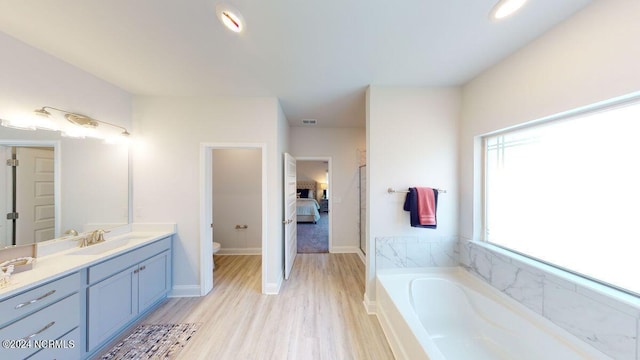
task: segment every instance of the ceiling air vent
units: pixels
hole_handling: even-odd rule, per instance
[[[302,119],[302,124],[305,125],[315,125],[317,124],[317,120],[315,119]]]

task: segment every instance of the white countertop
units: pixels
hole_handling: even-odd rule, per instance
[[[12,275],[10,283],[6,286],[0,289],[0,301],[34,286],[40,285],[113,257],[140,247],[171,235],[175,234],[175,224],[131,224],[120,229],[116,229],[105,235],[105,242],[82,248],[77,247],[78,241],[83,235],[52,240],[44,244],[38,244],[38,254],[44,254],[37,257],[33,269]],[[106,245],[109,249],[112,241],[117,242],[129,239],[123,245],[95,254],[82,254],[83,251],[96,249],[101,246]]]

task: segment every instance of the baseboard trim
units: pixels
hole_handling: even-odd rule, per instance
[[[364,296],[363,304],[365,308],[365,309],[369,315],[373,315],[377,314],[377,305],[375,301],[370,300],[367,293],[365,293]]]
[[[270,295],[278,295],[280,290],[283,283],[283,279],[281,278],[280,278],[278,283],[267,283],[265,284],[265,288],[263,290],[263,294]]]
[[[169,298],[188,297],[201,297],[201,289],[199,285],[175,285],[172,289],[168,296]]]
[[[260,248],[223,248],[219,250],[219,252],[215,255],[262,255],[262,249]]]
[[[356,246],[334,246],[328,251],[331,253],[356,253],[360,252],[360,249]]]

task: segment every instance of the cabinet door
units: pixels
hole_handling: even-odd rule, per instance
[[[169,290],[170,282],[170,251],[166,251],[139,264],[139,311],[142,312],[166,295]]]
[[[88,322],[87,327],[88,351],[92,351],[95,347],[111,337],[138,314],[138,266],[133,266],[98,283],[88,288]]]

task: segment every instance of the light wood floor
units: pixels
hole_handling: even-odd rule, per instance
[[[279,295],[261,295],[261,256],[215,256],[216,268],[214,272],[214,290],[205,297],[170,299],[145,319],[142,323],[170,323],[201,322],[201,327],[180,354],[179,359],[365,359],[394,359],[376,316],[367,315],[362,303],[364,288],[364,266],[356,254],[298,254],[290,280],[284,283]]]

